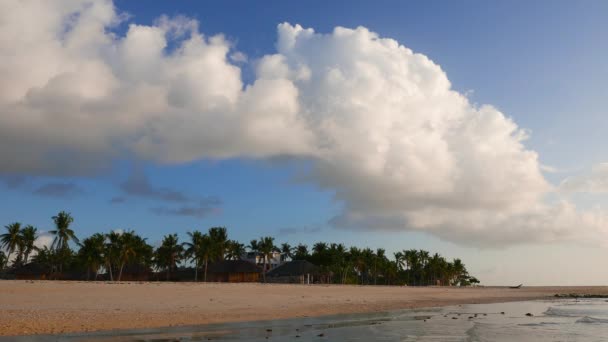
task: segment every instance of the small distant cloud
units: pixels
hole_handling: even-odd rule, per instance
[[[0,182],[4,184],[7,188],[12,189],[16,189],[22,187],[27,181],[26,177],[19,175],[1,175],[0,178]]]
[[[321,231],[321,227],[317,226],[311,226],[313,227],[305,226],[303,227],[288,227],[282,228],[278,230],[279,235],[284,235],[305,234],[309,234],[318,233]]]
[[[77,185],[73,183],[60,183],[49,183],[42,186],[33,191],[33,194],[37,195],[50,197],[69,198],[84,194],[84,190]]]
[[[541,172],[542,171],[549,173],[557,173],[561,171],[557,168],[549,165],[541,164],[540,165]]]
[[[149,182],[143,171],[139,170],[135,170],[125,182],[120,185],[120,187],[126,194],[134,196],[151,198],[171,202],[188,202],[192,200],[190,197],[179,191],[163,187],[155,187]]]
[[[236,52],[230,55],[230,59],[234,62],[239,63],[246,63],[248,60],[248,56],[241,52]]]
[[[126,198],[122,196],[118,196],[111,198],[109,201],[109,203],[113,204],[117,204],[126,202]]]
[[[221,200],[215,197],[211,197],[206,199],[201,200],[195,205],[186,205],[175,208],[165,207],[158,207],[149,209],[154,213],[158,215],[184,216],[188,216],[200,218],[206,217],[220,212]]]
[[[560,183],[560,191],[568,193],[574,193],[578,192],[583,193],[608,193],[608,162],[596,164],[589,172],[583,173],[567,178]]]

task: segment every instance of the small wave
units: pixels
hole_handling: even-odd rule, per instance
[[[576,323],[590,323],[588,324],[608,323],[608,319],[594,318],[595,317],[585,316],[582,318],[577,320]]]
[[[568,317],[572,317],[581,316],[577,310],[562,309],[554,307],[550,307],[543,313],[547,316],[555,316]]]
[[[544,326],[555,325],[559,325],[563,323],[553,322],[540,322],[538,323],[533,323],[517,324],[520,326],[528,326],[532,327],[537,326]]]

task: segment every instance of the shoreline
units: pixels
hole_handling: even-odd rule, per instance
[[[505,287],[476,287],[472,288],[335,285],[315,285],[236,283],[205,283],[125,282],[119,283],[101,282],[0,280],[0,336],[12,336],[42,334],[80,333],[109,330],[124,330],[256,321],[296,318],[315,317],[339,314],[384,312],[394,310],[467,304],[495,303],[555,298],[556,294],[608,295],[608,286],[524,287],[518,290]]]

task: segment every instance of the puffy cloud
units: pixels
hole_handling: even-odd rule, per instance
[[[313,167],[305,179],[333,192],[344,205],[344,212],[330,221],[337,226],[370,229],[405,229],[426,231],[446,239],[479,245],[569,239],[576,235],[605,241],[605,216],[598,212],[580,212],[564,199],[553,204],[545,198],[555,190],[542,176],[537,154],[525,147],[526,131],[494,107],[472,105],[465,96],[452,89],[447,76],[438,64],[391,39],[383,38],[363,27],[352,29],[338,27],[328,34],[320,34],[311,29],[285,23],[278,26],[277,51],[254,61],[256,76],[252,84],[243,84],[238,64],[248,62],[223,36],[205,36],[192,19],[162,17],[152,26],[131,23],[123,36],[112,33],[112,27],[124,19],[109,1],[5,1],[0,4],[0,53],[3,57],[0,73],[0,173],[70,174],[100,171],[113,157],[141,159],[164,163],[179,163],[202,159],[295,157],[310,160]],[[162,214],[206,214],[205,208],[157,209]],[[163,198],[171,194],[148,187],[148,193]]]

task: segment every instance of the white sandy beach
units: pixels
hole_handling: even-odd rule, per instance
[[[0,335],[15,335],[78,332],[115,329],[126,329],[290,318],[345,313],[386,311],[400,309],[458,304],[502,302],[545,298],[560,293],[608,294],[608,287],[525,287],[517,290],[500,287],[459,288],[437,287],[418,287],[314,285],[243,284],[209,283],[119,283],[39,281],[0,281]]]

